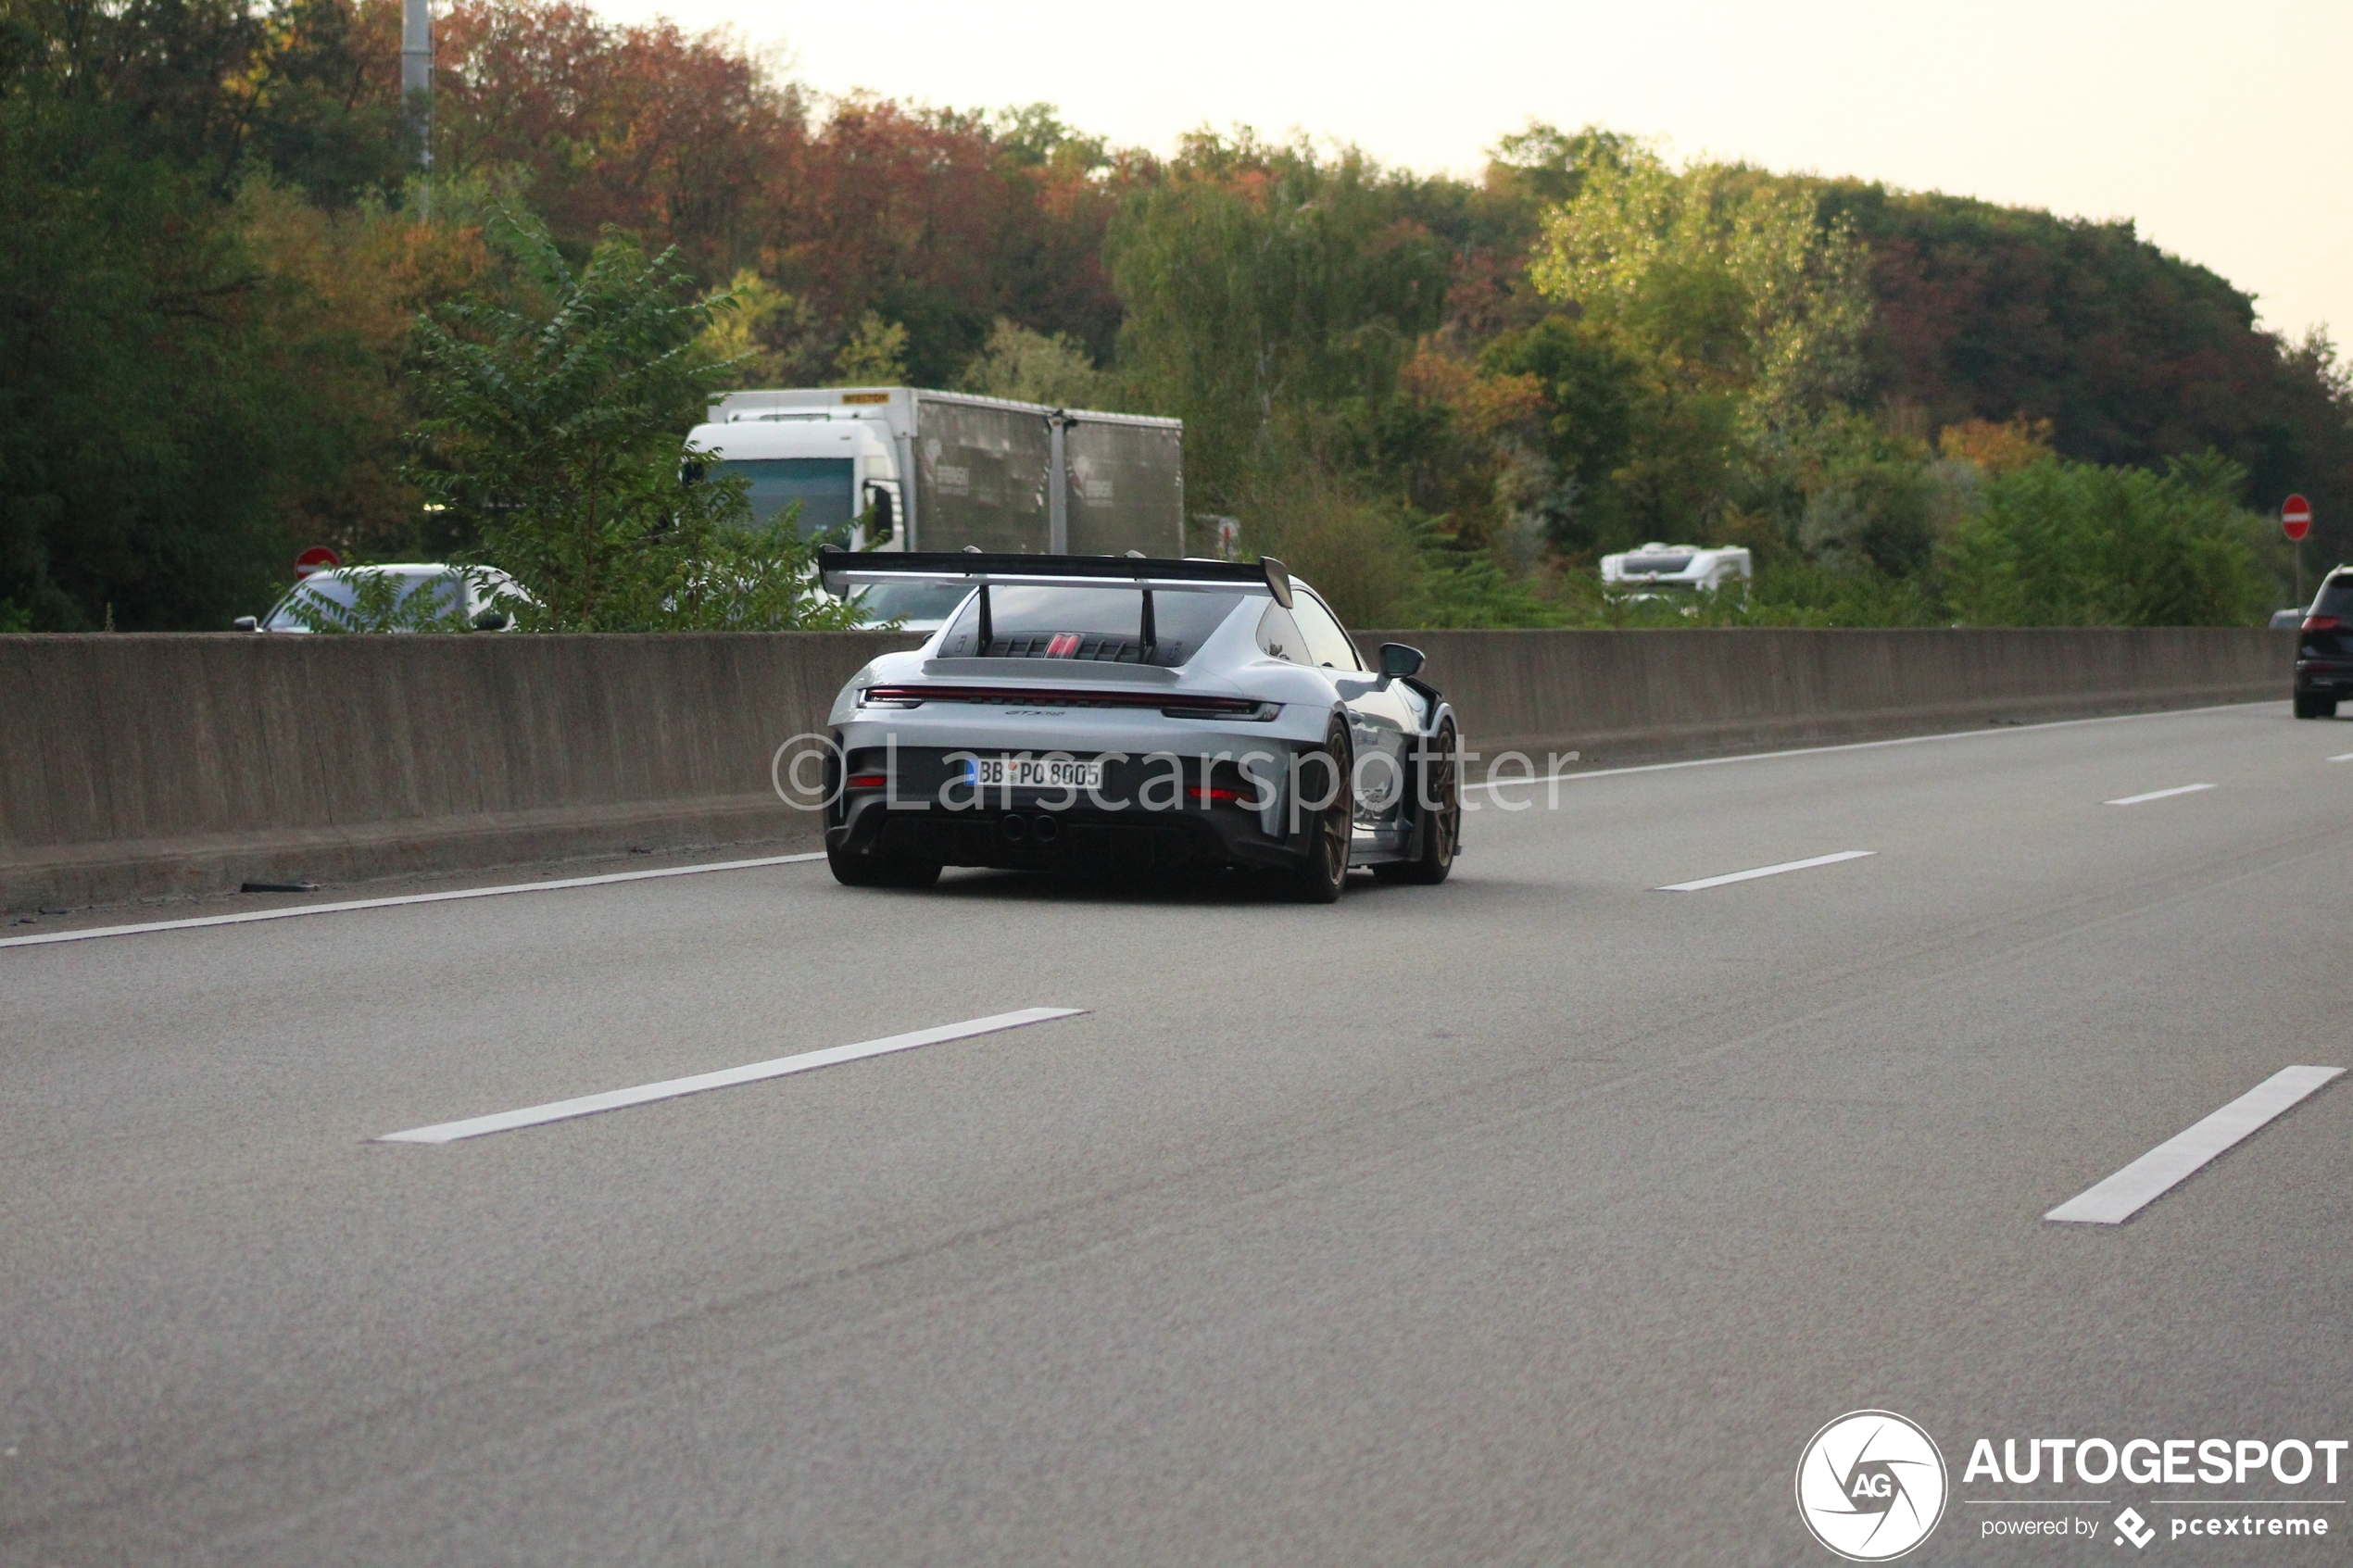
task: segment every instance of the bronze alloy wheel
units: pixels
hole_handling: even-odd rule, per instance
[[[1462,818],[1458,761],[1459,740],[1454,725],[1449,720],[1416,759],[1415,809],[1425,814],[1418,838],[1418,851],[1414,859],[1375,866],[1375,873],[1390,881],[1432,885],[1446,880],[1459,847]]]
[[[1352,846],[1353,816],[1352,748],[1346,724],[1335,715],[1321,748],[1301,753],[1296,776],[1301,792],[1311,797],[1331,796],[1329,800],[1305,826],[1305,859],[1296,874],[1295,888],[1303,901],[1325,904],[1336,901],[1344,888]]]

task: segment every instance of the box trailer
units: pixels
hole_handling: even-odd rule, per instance
[[[804,533],[849,525],[856,548],[1117,555],[1131,551],[1174,558],[1186,554],[1181,420],[1120,413],[1057,408],[975,395],[899,386],[739,391],[722,397],[689,439],[724,471],[748,479],[755,516],[764,522],[796,501]]]

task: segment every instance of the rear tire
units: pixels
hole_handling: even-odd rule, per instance
[[[1327,904],[1337,901],[1345,886],[1353,832],[1353,754],[1346,724],[1335,716],[1320,748],[1301,753],[1295,776],[1297,788],[1306,797],[1330,796],[1330,802],[1305,822],[1305,858],[1291,878],[1292,892],[1302,903]]]
[[[826,851],[829,867],[837,883],[845,886],[914,889],[928,888],[937,882],[942,869],[938,864],[857,855],[829,845]]]
[[[2292,695],[2295,717],[2300,720],[2334,718],[2337,703],[2334,697],[2297,692]]]
[[[1416,780],[1416,810],[1426,813],[1418,830],[1419,852],[1415,859],[1375,866],[1375,874],[1391,882],[1433,886],[1447,879],[1459,847],[1462,814],[1456,754],[1460,746],[1454,725],[1449,721],[1417,759]]]

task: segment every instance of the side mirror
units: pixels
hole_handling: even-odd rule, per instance
[[[243,616],[235,619],[232,623],[233,629],[244,632],[254,632],[258,630],[258,618],[253,616]]]
[[[1421,651],[1409,646],[1397,643],[1383,643],[1378,650],[1379,673],[1386,679],[1401,679],[1415,676],[1422,669],[1426,660]]]
[[[475,630],[492,632],[508,630],[511,623],[511,617],[496,608],[485,608],[473,617],[472,623]]]

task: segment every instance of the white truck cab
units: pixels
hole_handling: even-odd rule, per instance
[[[819,407],[742,410],[723,421],[696,426],[689,439],[719,472],[747,478],[753,518],[764,526],[793,502],[799,503],[799,526],[804,535],[849,525],[852,549],[903,548],[901,470],[886,427],[862,415],[862,408]]]

